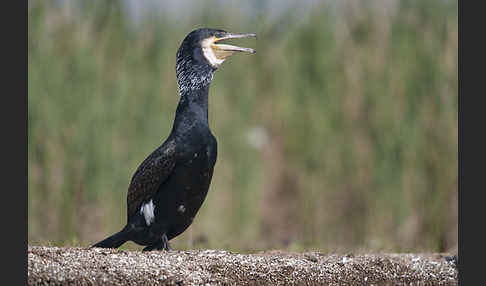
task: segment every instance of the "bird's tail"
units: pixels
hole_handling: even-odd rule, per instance
[[[90,247],[111,248],[117,248],[119,247],[130,239],[130,233],[127,226],[124,229],[117,233],[116,233],[109,237],[99,242],[92,246]]]

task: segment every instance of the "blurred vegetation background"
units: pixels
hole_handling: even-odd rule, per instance
[[[161,9],[149,9],[135,17],[126,1],[29,1],[28,16],[28,240],[30,244],[75,245],[88,246],[121,229],[126,224],[126,193],[131,177],[144,158],[163,142],[170,132],[179,96],[175,76],[175,54],[186,33],[201,26],[220,28],[234,32],[256,32],[259,39],[242,40],[237,43],[257,49],[256,56],[234,55],[216,72],[210,91],[209,117],[211,128],[218,141],[218,159],[208,196],[193,224],[185,233],[171,241],[175,249],[204,248],[222,248],[235,251],[254,251],[266,249],[313,250],[328,252],[356,251],[418,252],[458,251],[458,1],[430,0],[398,1],[355,1],[313,1],[305,12],[289,4],[277,13],[272,13],[276,2],[252,1],[244,12],[232,2],[207,1],[193,9],[188,3],[181,10],[191,12],[185,16]],[[141,249],[136,244],[126,243],[124,249]]]

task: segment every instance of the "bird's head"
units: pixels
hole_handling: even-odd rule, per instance
[[[225,44],[221,41],[241,38],[256,37],[256,34],[236,34],[227,32],[223,30],[204,28],[200,28],[191,32],[186,36],[178,50],[176,60],[176,70],[179,86],[182,91],[188,88],[193,89],[210,83],[214,72],[227,58],[236,52],[255,53],[254,49]]]

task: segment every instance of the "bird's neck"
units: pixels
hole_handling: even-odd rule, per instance
[[[209,84],[198,89],[194,89],[188,90],[181,92],[181,98],[178,105],[177,109],[176,116],[174,123],[174,129],[185,129],[197,123],[205,125],[209,127],[208,120],[208,104]]]

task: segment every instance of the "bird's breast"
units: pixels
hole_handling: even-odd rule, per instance
[[[207,194],[210,184],[216,159],[216,147],[214,143],[208,144],[200,144],[196,146],[189,146],[179,154],[174,170],[168,180],[161,186],[161,190],[158,192],[155,204],[162,207],[156,208],[157,211],[166,213],[166,217],[183,216],[181,217],[194,216],[202,204]]]

